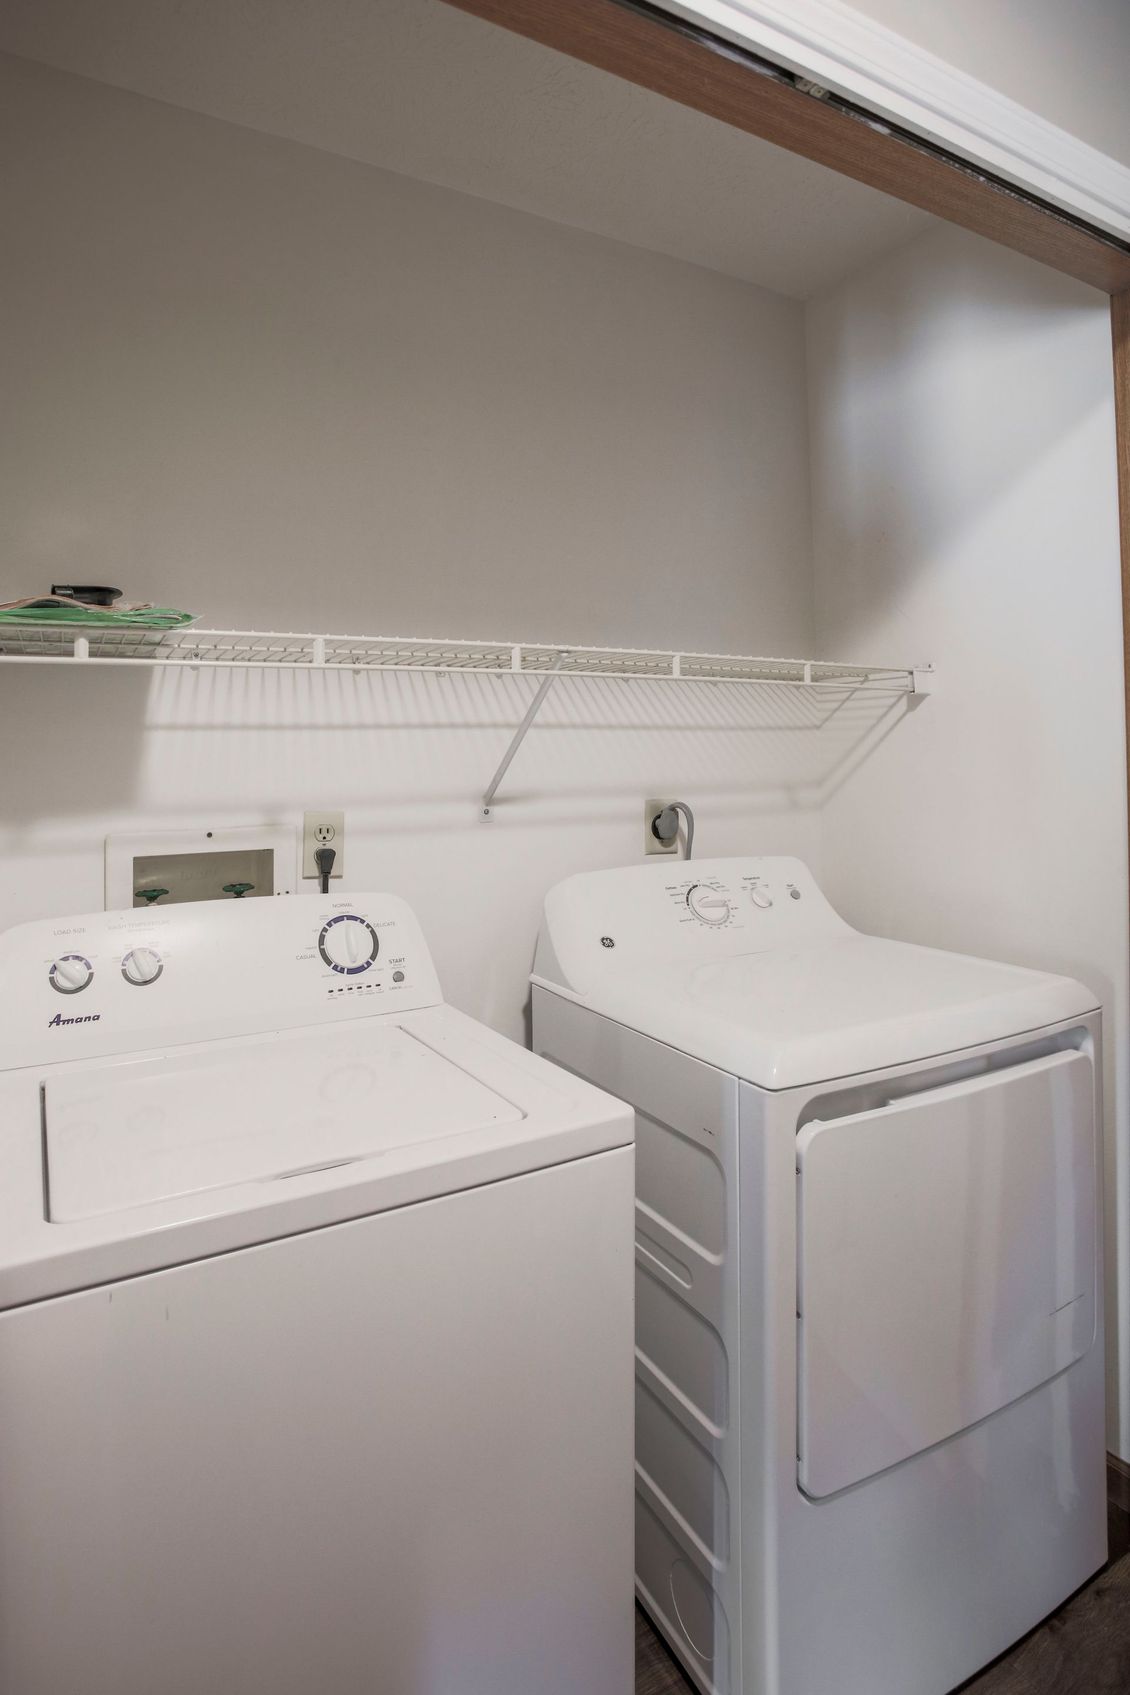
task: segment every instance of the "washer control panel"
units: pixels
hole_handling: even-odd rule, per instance
[[[389,895],[282,897],[275,900],[208,902],[95,914],[26,924],[0,935],[0,1067],[197,1040],[330,1021],[388,1009],[410,1010],[443,1001],[431,957],[415,916],[401,900]]]

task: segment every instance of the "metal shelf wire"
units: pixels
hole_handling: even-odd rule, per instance
[[[203,668],[261,668],[303,671],[466,673],[536,677],[540,683],[483,797],[481,810],[488,816],[498,786],[552,686],[563,677],[694,683],[769,684],[804,690],[866,691],[914,697],[930,692],[932,667],[874,667],[812,660],[540,643],[238,631],[185,628],[169,631],[53,624],[0,624],[0,664],[51,664],[100,668],[114,665]]]
[[[450,671],[677,680],[788,683],[808,686],[828,683],[914,692],[915,668],[857,666],[818,661],[670,651],[589,647],[551,643],[518,644],[496,641],[183,629],[171,631],[26,623],[0,627],[0,661],[19,660],[209,666],[263,666],[308,669]]]

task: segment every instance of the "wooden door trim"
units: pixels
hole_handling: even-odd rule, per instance
[[[815,84],[1027,194],[1124,243],[1130,245],[1130,167],[912,39],[856,6],[829,5],[827,0],[635,0],[673,15],[764,57],[808,86]]]
[[[1112,296],[1111,311],[1114,356],[1115,430],[1119,494],[1125,683],[1128,738],[1127,756],[1130,762],[1130,290]]]
[[[1112,294],[1130,291],[1130,250],[1114,239],[990,176],[935,147],[837,99],[821,99],[796,87],[792,76],[752,53],[638,0],[446,0],[457,7],[773,143],[1006,246]]]

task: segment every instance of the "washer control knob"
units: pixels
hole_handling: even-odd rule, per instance
[[[59,992],[65,994],[73,994],[85,989],[92,979],[94,973],[92,963],[84,957],[76,954],[69,954],[60,957],[50,966],[49,979],[52,987]]]
[[[750,900],[756,907],[764,909],[773,906],[773,899],[768,889],[761,886],[755,886],[750,891]]]
[[[122,974],[126,981],[137,986],[144,986],[154,982],[163,972],[163,963],[160,957],[154,950],[147,947],[138,947],[130,950],[123,958],[121,966]]]
[[[341,914],[327,922],[320,933],[318,945],[320,954],[325,964],[337,973],[353,975],[363,973],[371,967],[380,949],[376,932],[364,918],[355,914]]]
[[[728,900],[723,893],[707,885],[698,884],[691,887],[687,892],[686,903],[692,914],[703,923],[714,925],[722,925],[730,918],[732,909]]]

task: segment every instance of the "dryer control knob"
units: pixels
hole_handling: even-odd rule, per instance
[[[686,902],[689,909],[695,917],[705,924],[722,925],[730,918],[732,909],[729,901],[723,893],[707,885],[694,885],[687,893]]]
[[[52,987],[60,993],[69,994],[77,993],[86,988],[93,976],[93,967],[85,957],[75,954],[61,956],[50,966],[49,977]]]
[[[760,886],[755,886],[750,891],[750,900],[756,907],[764,909],[773,906],[773,899],[768,889]]]
[[[163,963],[160,957],[154,950],[144,947],[138,947],[127,952],[122,961],[122,974],[126,981],[137,986],[144,986],[153,982],[160,976],[163,970]]]

